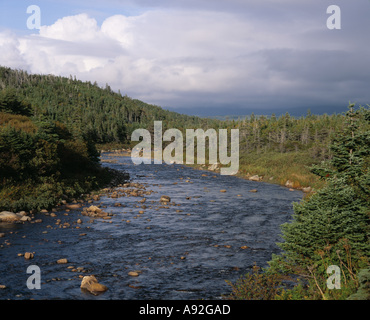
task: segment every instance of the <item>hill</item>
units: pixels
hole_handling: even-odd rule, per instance
[[[25,101],[30,105],[34,118],[40,118],[45,117],[54,121],[62,122],[73,134],[98,144],[113,143],[129,144],[132,131],[138,128],[147,128],[153,125],[153,120],[162,120],[164,129],[169,128],[203,127],[209,120],[168,111],[157,106],[146,103],[112,91],[108,84],[104,88],[100,88],[96,83],[84,82],[72,77],[68,78],[59,76],[30,74],[22,70],[14,70],[4,67],[0,67],[0,89],[7,90],[13,90],[19,100]]]

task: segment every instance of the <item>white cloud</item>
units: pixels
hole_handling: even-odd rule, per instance
[[[15,34],[9,31],[5,31],[0,33],[0,64],[8,66],[14,68],[27,68],[27,64],[22,56],[19,51],[19,47],[20,43]]]
[[[205,10],[207,1],[203,0],[203,8],[184,10],[180,6],[169,10],[158,9],[135,16],[114,15],[106,18],[100,27],[95,19],[85,14],[65,17],[48,26],[42,26],[38,34],[21,36],[8,32],[0,33],[0,64],[18,68],[24,68],[33,73],[50,73],[67,76],[71,74],[83,80],[96,81],[103,86],[107,83],[114,89],[150,103],[162,105],[196,105],[198,101],[238,103],[243,100],[245,105],[256,100],[266,101],[269,95],[271,104],[276,96],[303,96],[316,91],[328,96],[335,94],[340,98],[350,96],[350,92],[345,90],[336,91],[335,83],[349,76],[356,80],[356,71],[360,72],[363,81],[369,80],[359,63],[350,62],[351,70],[340,65],[354,56],[366,61],[366,55],[355,55],[356,41],[353,34],[345,31],[335,34],[325,30],[325,12],[311,16],[313,9],[307,10],[308,6],[300,6],[291,0],[282,0],[278,3],[285,8],[292,6],[295,10],[283,12],[273,1],[267,9],[255,1],[248,1],[249,7],[244,5],[242,1],[232,1],[237,7],[245,9],[242,15],[238,10]],[[346,48],[345,40],[351,40],[352,48]],[[325,93],[319,90],[325,80]],[[224,2],[217,1],[219,9],[224,6]]]
[[[81,42],[96,40],[100,32],[99,28],[95,19],[89,18],[87,14],[80,14],[73,16],[65,17],[56,21],[53,25],[49,26],[41,26],[39,33],[41,37],[76,42],[83,41]]]
[[[85,14],[62,18],[52,25],[42,27],[39,34],[20,39],[19,54],[26,59],[32,72],[74,74],[88,78],[93,75],[106,82],[113,83],[116,89],[130,90],[138,94],[142,91],[146,96],[151,91],[204,91],[222,90],[240,71],[237,65],[238,55],[258,46],[253,36],[256,32],[249,23],[236,19],[231,14],[213,13],[200,13],[175,11],[167,12],[153,11],[134,17],[128,17],[117,15],[107,18],[99,28],[96,21]]]

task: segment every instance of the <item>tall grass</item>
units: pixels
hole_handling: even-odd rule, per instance
[[[293,188],[311,187],[315,188],[319,188],[323,186],[323,182],[315,175],[310,172],[310,167],[317,162],[310,155],[308,151],[299,151],[295,152],[284,153],[270,152],[258,154],[256,153],[241,154],[240,161],[239,171],[238,175],[242,177],[244,176],[255,175],[263,176],[263,181],[284,185],[289,179],[293,184]]]

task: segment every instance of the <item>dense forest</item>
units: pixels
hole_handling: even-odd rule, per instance
[[[209,120],[196,117],[183,115],[165,110],[157,106],[148,104],[112,91],[108,84],[104,88],[100,88],[96,83],[83,82],[72,77],[68,78],[50,75],[31,75],[22,70],[13,70],[8,68],[0,67],[0,87],[6,95],[8,91],[15,93],[20,101],[26,101],[31,106],[33,117],[38,118],[45,117],[50,120],[64,123],[73,134],[101,144],[112,142],[129,143],[132,131],[138,128],[146,128],[153,124],[154,120],[162,120],[164,129],[170,128],[203,127]]]

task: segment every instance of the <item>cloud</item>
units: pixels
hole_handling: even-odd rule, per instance
[[[95,19],[89,18],[87,14],[81,14],[73,16],[65,17],[56,21],[53,25],[49,26],[41,26],[39,33],[41,37],[69,41],[73,42],[84,41],[82,42],[88,41],[95,40],[99,34],[99,28]]]
[[[20,44],[15,34],[9,31],[5,31],[0,33],[0,50],[1,54],[0,57],[0,63],[13,68],[26,68],[27,66],[26,62],[20,54],[19,49],[18,50]]]
[[[344,20],[348,26],[337,32],[328,31],[326,27],[326,8],[322,1],[302,4],[292,0],[264,1],[264,6],[258,0],[248,1],[233,0],[227,2],[218,0],[180,1],[159,1],[154,5],[152,1],[142,1],[138,4],[153,8],[135,16],[111,15],[99,25],[95,19],[84,13],[65,17],[48,26],[42,26],[38,34],[20,36],[10,32],[0,32],[0,64],[25,69],[33,73],[56,74],[65,76],[74,75],[83,80],[97,81],[102,87],[108,82],[113,89],[150,103],[171,107],[234,106],[248,108],[278,105],[282,106],[303,104],[347,102],[352,99],[370,99],[365,83],[369,83],[369,49],[363,48],[361,42],[369,30],[369,25],[360,30],[348,23],[348,19],[363,13],[344,5]]]

